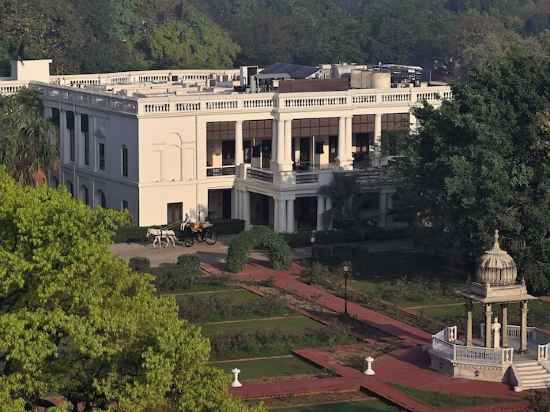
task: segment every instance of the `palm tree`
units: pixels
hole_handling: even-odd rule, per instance
[[[12,96],[0,98],[0,163],[15,180],[22,184],[37,185],[45,183],[47,174],[56,168],[58,154],[55,127],[52,122],[42,117],[42,106],[38,93],[25,89]]]

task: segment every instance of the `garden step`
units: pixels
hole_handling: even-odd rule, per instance
[[[516,365],[514,369],[521,384],[516,390],[524,390],[537,389],[550,388],[550,373],[537,362],[535,361],[529,361],[531,362],[526,362]]]

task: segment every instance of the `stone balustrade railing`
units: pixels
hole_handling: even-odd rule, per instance
[[[501,348],[497,349],[471,346],[466,346],[454,343],[457,335],[457,330],[455,326],[443,330],[432,336],[432,350],[440,356],[453,362],[473,364],[494,365],[512,364],[513,359],[514,348]]]
[[[217,78],[221,80],[226,79],[231,81],[238,80],[240,73],[239,69],[225,69],[213,70],[206,69],[204,70],[164,70],[142,71],[119,72],[94,74],[56,75],[50,76],[50,80],[53,84],[67,86],[77,86],[122,85],[144,83],[168,83],[174,81],[177,77],[177,81],[205,81]]]
[[[53,85],[45,83],[32,83],[32,87],[38,90],[49,98],[91,106],[108,107],[113,110],[140,115],[144,115],[188,113],[193,114],[219,112],[227,113],[236,112],[269,112],[276,108],[279,112],[289,112],[315,110],[338,109],[346,110],[365,107],[395,106],[408,108],[426,101],[436,104],[452,97],[450,86],[414,88],[376,89],[356,89],[338,92],[293,93],[221,94],[190,94],[182,96],[170,95],[159,97],[134,97],[120,96],[97,90]]]
[[[0,96],[7,96],[15,94],[19,90],[28,87],[29,82],[23,81],[5,80],[7,81],[0,81]]]

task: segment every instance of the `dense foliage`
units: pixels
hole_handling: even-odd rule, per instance
[[[128,215],[102,208],[91,209],[62,192],[42,186],[38,188],[18,186],[5,172],[0,173],[0,323],[0,409],[12,412],[28,410],[48,394],[61,394],[76,408],[78,402],[85,402],[87,410],[108,410],[113,400],[121,411],[142,411],[160,406],[179,411],[246,411],[245,407],[228,397],[226,393],[228,382],[221,371],[208,366],[209,344],[197,328],[179,319],[174,298],[158,298],[149,276],[133,272],[124,261],[109,252],[108,245],[117,226],[127,222]]]
[[[56,166],[57,152],[57,140],[55,136],[55,125],[42,117],[42,104],[37,92],[24,89],[12,96],[4,97],[0,96],[0,163],[14,179],[21,183],[32,185],[44,183],[46,172],[53,170]]]
[[[409,217],[418,223],[431,226],[439,240],[432,240],[450,251],[459,250],[472,262],[490,245],[494,230],[500,228],[504,245],[514,256],[533,293],[545,293],[550,289],[550,57],[528,50],[514,50],[510,54],[471,71],[465,80],[455,85],[453,101],[444,103],[440,111],[426,106],[415,113],[422,124],[418,134],[411,137],[409,159],[400,165],[406,177],[407,186],[397,204],[412,205]]]
[[[2,0],[0,10],[0,60],[17,57],[30,58],[50,58],[54,59],[53,72],[59,74],[78,72],[94,72],[163,67],[210,67],[231,65],[239,48],[220,27],[190,4],[177,0]]]
[[[273,269],[288,269],[292,261],[292,251],[281,235],[275,233],[269,228],[265,226],[256,226],[250,230],[242,233],[230,242],[227,257],[227,269],[231,272],[238,272],[242,270],[243,266],[247,261],[251,250],[255,248],[268,250]]]
[[[421,65],[455,75],[473,63],[486,61],[493,56],[500,56],[514,44],[535,48],[548,37],[550,25],[550,3],[541,0],[186,0],[1,0],[0,5],[0,62],[21,55],[27,58],[53,57],[55,73],[111,71],[132,68],[218,66],[236,64],[268,64],[279,61],[307,64],[317,64],[345,61],[376,63],[380,61]]]

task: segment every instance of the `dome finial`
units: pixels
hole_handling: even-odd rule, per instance
[[[499,230],[497,229],[495,229],[494,236],[494,241],[493,250],[500,250],[499,235]]]

